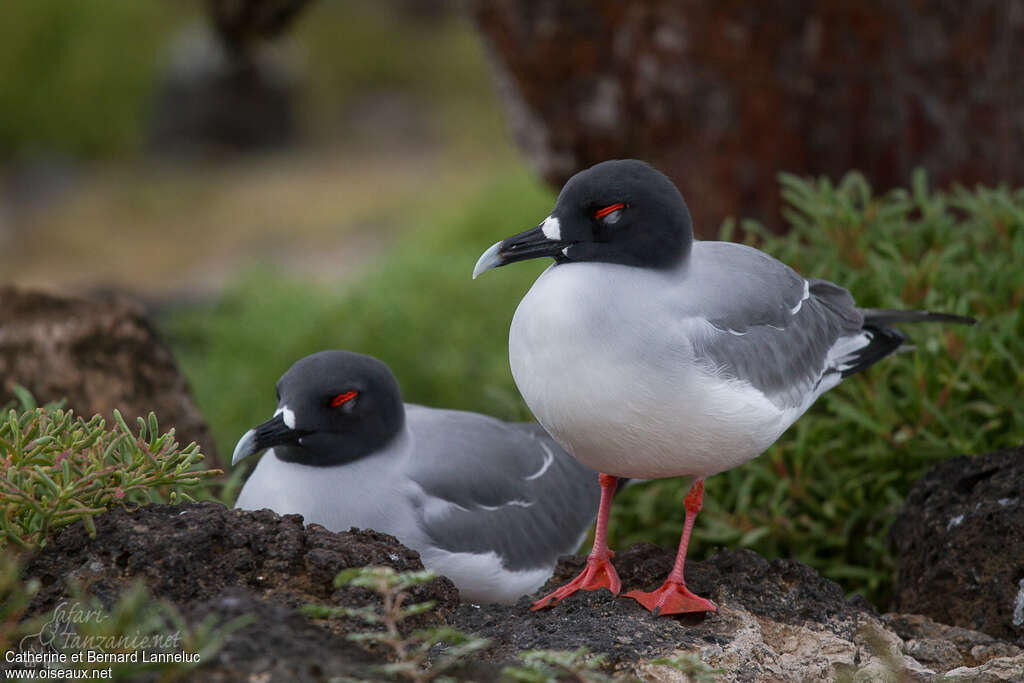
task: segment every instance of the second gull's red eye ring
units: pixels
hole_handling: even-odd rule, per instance
[[[594,219],[600,219],[618,210],[625,208],[625,203],[614,203],[598,210],[594,214]]]
[[[351,390],[337,395],[331,400],[330,405],[333,407],[338,407],[358,396],[358,391]]]

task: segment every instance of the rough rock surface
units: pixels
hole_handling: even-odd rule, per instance
[[[81,523],[68,527],[42,549],[26,568],[26,574],[40,579],[43,585],[33,602],[32,611],[47,611],[67,596],[66,580],[74,580],[106,604],[111,604],[123,590],[127,580],[143,579],[154,595],[180,604],[217,599],[230,587],[244,587],[265,599],[290,607],[328,600],[342,604],[353,596],[365,604],[367,590],[333,587],[334,576],[345,568],[384,564],[402,572],[423,569],[417,553],[399,544],[393,537],[372,531],[333,533],[317,525],[304,526],[301,515],[280,516],[268,510],[254,511],[233,510],[214,502],[180,505],[151,505],[132,510],[119,508],[96,518],[97,538],[91,539]],[[441,615],[456,606],[459,594],[449,581],[440,579],[410,591],[416,601],[437,600]]]
[[[0,286],[0,406],[10,400],[13,384],[25,386],[41,403],[66,398],[68,407],[86,418],[98,413],[112,421],[112,409],[119,409],[132,426],[136,417],[156,413],[164,430],[175,425],[177,440],[183,444],[197,442],[206,457],[205,465],[212,467],[218,466],[213,440],[208,427],[191,398],[187,384],[168,349],[157,334],[140,304],[124,297],[86,298],[64,297]]]
[[[573,649],[583,646],[607,655],[607,672],[650,680],[689,681],[685,673],[651,662],[660,656],[699,658],[701,665],[718,671],[715,681],[829,680],[849,674],[856,680],[938,681],[946,671],[955,680],[1020,681],[1024,675],[1024,651],[985,634],[938,624],[924,617],[901,614],[878,616],[867,604],[845,600],[840,588],[800,563],[778,560],[770,562],[750,551],[737,550],[686,565],[689,585],[719,604],[718,614],[655,618],[630,599],[613,597],[605,590],[578,593],[552,609],[530,613],[528,606],[541,592],[515,606],[457,604],[456,588],[443,577],[413,590],[412,601],[436,600],[436,610],[419,616],[412,627],[445,624],[492,639],[494,645],[454,675],[457,680],[502,680],[500,672],[522,649]],[[223,621],[249,613],[256,620],[229,636],[223,648],[187,677],[197,681],[325,681],[339,676],[375,678],[370,666],[381,663],[380,654],[366,651],[343,637],[366,626],[340,617],[322,621],[305,619],[295,608],[307,603],[362,606],[377,598],[363,589],[335,589],[330,581],[341,568],[386,564],[400,571],[422,568],[417,555],[387,535],[365,530],[334,534],[316,525],[303,526],[300,516],[230,510],[213,502],[112,511],[97,518],[97,536],[91,540],[80,524],[65,529],[29,562],[26,573],[43,581],[29,614],[45,614],[67,595],[66,581],[75,580],[108,605],[136,579],[142,579],[155,595],[175,603],[193,625],[212,613]],[[644,544],[620,552],[615,560],[625,589],[657,587],[669,570],[674,551]],[[578,573],[584,558],[564,557],[544,591]]]
[[[346,568],[382,564],[400,571],[423,569],[418,554],[387,535],[371,531],[332,533],[317,525],[304,526],[300,515],[279,516],[268,510],[250,512],[230,509],[215,503],[152,505],[133,510],[117,509],[96,518],[97,536],[91,540],[81,523],[66,528],[27,564],[25,576],[38,578],[43,585],[30,606],[29,614],[48,614],[69,595],[68,582],[75,581],[108,607],[135,581],[141,578],[154,596],[175,603],[193,626],[212,612],[222,624],[238,616],[253,614],[256,621],[231,635],[224,648],[187,679],[199,681],[275,680],[325,681],[338,676],[368,677],[367,666],[381,661],[344,638],[347,632],[368,630],[365,624],[341,617],[325,620],[326,629],[299,614],[298,608],[308,603],[361,607],[378,598],[365,589],[333,586],[334,575]],[[436,610],[408,621],[410,629],[441,624],[458,602],[457,589],[445,578],[411,589],[412,602],[436,601]]]
[[[529,612],[531,601],[524,598],[514,607],[489,606],[484,610],[466,605],[460,606],[455,623],[461,628],[499,639],[507,649],[491,651],[496,656],[513,656],[516,651],[535,648],[574,649],[583,646],[625,661],[657,657],[684,646],[708,642],[722,644],[731,641],[716,628],[708,629],[708,619],[691,615],[656,621],[634,600],[616,600],[606,591],[580,592],[547,611]],[[693,591],[721,605],[734,605],[744,611],[783,624],[815,623],[846,637],[852,637],[857,616],[866,608],[845,601],[841,588],[801,563],[780,560],[770,563],[749,549],[720,553],[709,561],[687,563],[687,583]],[[615,564],[625,591],[634,589],[653,590],[660,585],[671,569],[674,553],[650,544],[638,544],[616,555]],[[557,567],[554,575],[535,598],[574,578],[586,564],[584,557],[565,557]]]
[[[975,630],[1024,646],[1024,447],[969,457],[958,457],[942,463],[915,484],[889,533],[900,560],[894,603],[894,610],[924,614],[938,621]]]
[[[531,601],[576,575],[584,565],[583,557],[563,558],[552,580],[536,594],[513,607],[461,605],[453,618],[456,627],[492,638],[497,645],[484,656],[511,660],[519,650],[538,648],[572,650],[583,646],[608,656],[611,669],[640,676],[643,680],[692,681],[683,673],[650,662],[660,657],[697,655],[704,664],[719,671],[717,681],[831,680],[846,673],[858,680],[880,680],[902,676],[904,680],[936,680],[945,672],[960,667],[966,673],[981,675],[979,666],[997,671],[999,666],[1024,676],[1024,653],[1016,647],[979,633],[935,624],[923,617],[890,614],[881,619],[867,603],[845,600],[841,588],[800,563],[781,560],[769,562],[750,550],[724,551],[704,562],[687,562],[687,583],[695,592],[711,599],[719,606],[718,614],[692,615],[655,619],[634,600],[614,597],[607,591],[580,592],[547,611],[529,612]],[[674,551],[640,543],[617,554],[615,562],[625,591],[637,588],[650,591],[662,583],[674,560]],[[942,659],[920,644],[925,642],[943,653]]]
[[[1018,674],[1024,677],[1024,650],[1014,645],[980,632],[939,623],[923,615],[889,613],[882,617],[882,622],[903,640],[903,653],[912,657],[925,666],[938,671],[952,671],[959,668],[970,670],[990,664],[990,670],[1016,660]]]
[[[210,615],[220,623],[227,623],[236,618],[250,616],[254,619],[249,625],[234,633],[227,645],[199,669],[189,674],[189,680],[199,680],[211,683],[233,683],[240,680],[263,681],[324,681],[333,676],[365,677],[366,670],[378,660],[340,634],[327,632],[296,611],[278,603],[262,599],[251,591],[240,588],[229,588],[217,596],[190,604],[185,613],[190,623],[199,623]]]
[[[851,169],[861,169],[877,188],[906,186],[913,168],[922,165],[937,184],[1024,183],[1024,94],[1013,55],[1024,38],[1024,1],[962,3],[954,0],[869,0],[857,3],[822,3],[804,0],[759,5],[743,1],[615,0],[477,0],[472,9],[495,64],[516,139],[550,183],[560,186],[573,172],[608,158],[635,157],[649,160],[675,180],[686,197],[692,197],[695,226],[704,237],[714,233],[725,216],[753,217],[777,225],[779,204],[776,175],[780,171],[837,177]]]

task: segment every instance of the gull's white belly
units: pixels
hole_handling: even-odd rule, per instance
[[[512,322],[509,342],[510,364],[517,386],[536,418],[563,447],[587,466],[613,475],[637,478],[652,478],[687,475],[707,476],[739,465],[761,454],[802,412],[781,410],[748,383],[714,377],[697,361],[691,340],[703,323],[692,319],[672,320],[671,307],[648,293],[673,290],[656,281],[665,275],[603,265],[598,272],[590,263],[559,265],[544,272],[520,303]]]

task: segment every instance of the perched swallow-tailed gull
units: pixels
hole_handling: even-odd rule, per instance
[[[657,591],[627,593],[656,614],[715,610],[713,603],[688,591],[682,571],[689,537],[702,503],[704,478],[754,459],[779,437],[823,392],[896,350],[906,339],[891,323],[930,321],[974,322],[969,318],[925,312],[859,309],[846,289],[827,281],[807,279],[761,251],[741,244],[694,240],[688,208],[678,190],[666,176],[640,160],[617,160],[600,163],[575,175],[565,184],[550,215],[538,226],[494,244],[480,257],[473,274],[524,259],[553,256],[555,263],[541,274],[517,307],[509,334],[510,367],[520,392],[542,426],[573,456],[600,473],[601,499],[593,550],[582,575],[534,604],[534,610],[551,605],[580,589],[621,589],[606,541],[608,512],[618,476],[644,479],[687,475],[695,478],[686,499],[684,528],[675,564],[666,582]]]
[[[278,408],[272,419],[245,433],[234,450],[232,464],[268,448],[242,489],[235,506],[244,509],[269,508],[281,514],[296,513],[331,530],[340,531],[355,526],[389,533],[420,553],[424,566],[452,579],[466,602],[510,602],[537,589],[551,574],[558,556],[576,551],[585,538],[601,493],[592,479],[596,474],[568,455],[536,424],[512,424],[479,414],[403,404],[396,379],[383,361],[347,351],[323,351],[297,361],[277,383]]]

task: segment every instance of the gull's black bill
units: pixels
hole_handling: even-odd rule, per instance
[[[486,250],[477,261],[473,273],[473,279],[488,270],[515,262],[541,257],[557,257],[565,247],[569,246],[570,242],[551,239],[545,235],[542,224],[496,243]]]
[[[296,445],[301,437],[310,433],[306,431],[292,429],[285,424],[283,413],[278,413],[271,419],[248,431],[241,437],[234,450],[232,458],[232,466],[249,456],[275,446],[282,445]]]

